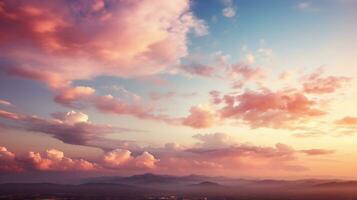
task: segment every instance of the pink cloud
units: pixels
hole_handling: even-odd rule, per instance
[[[319,149],[310,149],[306,150],[301,150],[302,153],[306,153],[305,154],[314,156],[315,155],[323,155],[332,154],[336,151],[333,150]]]
[[[95,170],[99,167],[95,164],[90,162],[83,159],[73,159],[65,156],[63,152],[55,149],[50,149],[45,152],[45,154],[37,153],[33,152],[29,152],[27,159],[34,169],[42,171],[86,171]]]
[[[44,154],[32,152],[29,152],[27,156],[25,157],[18,156],[13,153],[9,151],[4,147],[0,147],[0,172],[22,172],[30,170],[49,171],[87,171],[96,170],[100,167],[96,164],[83,159],[76,159],[70,158],[65,156],[63,152],[58,150],[54,149],[47,150]]]
[[[81,112],[77,112],[72,110],[66,113],[56,112],[58,113],[53,113],[52,116],[57,119],[60,120],[65,123],[71,124],[80,123],[84,123],[88,122],[89,116]]]
[[[2,65],[0,69],[10,75],[35,80],[45,84],[56,93],[55,102],[71,108],[81,108],[87,105],[94,106],[100,111],[122,115],[130,115],[140,118],[157,120],[172,123],[179,123],[177,119],[171,119],[166,116],[151,114],[154,108],[137,103],[132,104],[110,95],[101,96],[96,94],[94,88],[83,86],[72,86],[73,81],[91,79],[98,76],[133,77],[138,78],[151,77],[180,65],[180,59],[187,55],[188,33],[193,32],[199,36],[207,34],[207,27],[204,21],[195,17],[191,11],[191,4],[189,0],[161,1],[157,0],[123,1],[84,1],[70,2],[64,1],[39,3],[35,1],[17,1],[5,0],[0,6],[0,23],[4,25],[0,29],[0,50]]]
[[[317,94],[332,93],[336,91],[337,89],[341,88],[349,82],[351,81],[351,78],[342,76],[334,76],[322,77],[323,70],[319,70],[316,72],[311,74],[303,79],[303,88],[306,93],[313,93]]]
[[[209,93],[211,97],[213,105],[214,104],[220,104],[222,100],[220,97],[220,92],[216,90],[213,90],[209,92]]]
[[[179,59],[187,55],[187,34],[193,29],[198,36],[206,34],[207,28],[204,22],[196,18],[190,10],[190,4],[188,0],[180,1],[151,1],[146,0],[136,1],[99,1],[57,2],[39,2],[31,1],[5,1],[1,3],[0,22],[5,25],[0,30],[0,43],[8,48],[0,50],[1,54],[16,67],[15,71],[12,66],[7,66],[7,70],[11,73],[32,79],[43,81],[50,85],[54,86],[67,81],[90,78],[102,75],[112,75],[122,77],[135,77],[155,74],[179,63]]]
[[[222,119],[229,118],[240,119],[247,123],[254,128],[261,127],[284,128],[296,128],[299,122],[312,117],[317,117],[325,114],[325,112],[316,108],[317,102],[309,99],[302,93],[298,91],[278,91],[274,92],[267,89],[258,92],[250,91],[246,91],[236,96],[228,95],[224,96],[225,106],[219,110]]]
[[[20,115],[15,113],[9,112],[4,110],[0,110],[0,117],[12,120],[19,120],[23,118],[24,117]]]
[[[149,113],[152,111],[152,108],[146,108],[140,105],[136,104],[130,104],[126,102],[116,98],[110,95],[105,95],[107,96],[97,96],[94,100],[95,107],[99,110],[103,112],[115,114],[126,115],[131,115],[140,118],[155,118],[155,116]]]
[[[146,151],[139,155],[134,157],[129,150],[118,149],[108,152],[103,155],[102,161],[93,162],[80,158],[72,158],[65,156],[64,152],[56,149],[49,149],[42,153],[29,151],[26,156],[18,156],[4,148],[0,146],[0,173],[7,172],[15,172],[38,171],[51,171],[62,172],[66,171],[70,172],[77,171],[98,171],[118,169],[129,170],[135,170],[139,171],[144,170],[152,170],[156,168],[159,161],[159,159],[155,158],[152,154]]]
[[[202,128],[206,128],[210,127],[214,124],[216,123],[216,117],[214,113],[210,108],[203,106],[194,106],[196,107],[191,107],[190,112],[190,114],[185,118],[183,118],[182,124],[190,127],[199,129]]]
[[[278,143],[274,146],[259,146],[251,144],[240,143],[230,136],[224,133],[215,133],[211,134],[199,134],[192,137],[199,142],[186,147],[178,144],[171,144],[158,148],[154,148],[146,147],[139,151],[133,152],[124,148],[116,149],[105,152],[101,158],[95,162],[82,159],[66,157],[62,151],[51,149],[41,153],[29,152],[26,157],[20,157],[10,152],[5,148],[0,148],[0,167],[1,171],[13,170],[15,166],[22,171],[38,170],[41,171],[90,171],[95,170],[103,172],[117,170],[135,172],[142,172],[147,171],[171,173],[196,173],[198,172],[211,174],[216,172],[235,173],[238,168],[242,172],[265,170],[266,172],[270,170],[297,171],[306,171],[307,167],[300,165],[299,160],[300,155],[304,154],[308,156],[325,156],[334,152],[333,150],[319,149],[311,149],[297,150],[287,144]]]
[[[197,173],[218,174],[222,173],[227,174],[237,174],[237,169],[244,174],[248,172],[258,172],[262,170],[268,171],[270,170],[297,171],[306,171],[307,167],[300,165],[298,159],[298,151],[287,145],[278,143],[273,147],[264,147],[245,144],[241,144],[236,142],[226,134],[220,133],[222,134],[209,134],[197,135],[197,139],[201,141],[201,142],[193,146],[179,150],[163,153],[160,154],[160,161],[158,166],[158,170],[168,172],[172,172],[174,167],[174,173]],[[215,138],[219,141],[214,141]]]
[[[202,155],[202,156],[215,158],[220,157],[220,158],[245,157],[249,157],[255,159],[276,159],[282,161],[287,161],[296,159],[295,155],[295,150],[289,146],[279,143],[274,147],[262,147],[250,145],[238,144],[236,143],[229,146],[225,146],[212,148],[194,148],[187,150],[190,152]]]
[[[14,107],[14,106],[11,102],[6,100],[0,99],[0,105],[6,106],[9,107]]]
[[[76,107],[73,104],[79,101],[89,101],[95,93],[95,89],[94,89],[90,87],[76,86],[78,87],[68,87],[58,90],[59,94],[55,97],[55,101],[66,106],[72,107]]]
[[[169,92],[162,92],[164,93],[156,92],[150,92],[149,95],[150,99],[156,101],[161,100],[165,100],[175,98],[173,97],[180,98],[187,98],[192,97],[197,95],[197,93],[196,92],[180,93],[175,92],[171,91],[167,91]]]
[[[115,149],[115,150],[108,152],[104,155],[103,161],[105,165],[111,168],[116,168],[137,169],[151,169],[156,168],[156,163],[160,161],[153,156],[153,155],[146,151],[136,157],[132,156],[132,152],[128,150],[122,149]]]
[[[189,74],[193,75],[207,77],[211,77],[215,75],[216,69],[213,67],[205,65],[196,64],[192,64],[190,65],[184,65],[180,68],[182,69]]]
[[[244,81],[240,80],[236,81],[235,80],[232,84],[232,88],[235,89],[239,89],[243,88],[244,84]]]
[[[240,76],[241,77],[246,80],[261,80],[265,78],[266,76],[266,72],[263,70],[259,68],[254,68],[248,65],[240,63],[238,63],[236,64],[231,66],[228,70],[228,74],[231,78],[235,79]]]
[[[148,152],[145,151],[140,155],[135,158],[135,166],[139,168],[148,169],[152,169],[156,167],[156,163],[159,162],[159,159],[156,159],[153,155]]]
[[[152,77],[175,66],[179,65],[180,59],[187,54],[187,34],[193,30],[197,35],[203,35],[207,33],[207,28],[204,21],[196,18],[191,11],[189,0],[167,1],[163,2],[147,0],[133,1],[106,1],[51,2],[39,3],[35,1],[20,1],[9,1],[1,2],[0,23],[5,25],[0,27],[0,43],[4,48],[0,48],[1,60],[5,63],[0,69],[10,75],[39,81],[47,85],[56,93],[55,102],[73,108],[80,108],[87,104],[94,106],[101,111],[118,114],[132,115],[136,117],[170,121],[163,116],[155,116],[149,113],[153,109],[139,105],[131,105],[119,99],[115,99],[110,96],[97,96],[93,88],[81,86],[70,86],[74,80],[83,80],[105,75],[120,77]]]
[[[93,140],[101,138],[104,134],[111,133],[115,131],[131,131],[128,129],[123,129],[112,127],[108,125],[97,125],[92,123],[88,121],[88,116],[83,113],[79,112],[71,111],[67,113],[56,113],[52,115],[56,118],[54,119],[49,119],[49,120],[34,116],[29,116],[0,110],[0,117],[16,122],[15,125],[11,126],[12,128],[21,129],[28,131],[39,132],[47,134],[68,144],[88,145],[90,146],[89,142]]]
[[[15,154],[9,151],[8,150],[6,147],[0,146],[0,173],[3,172],[20,172],[24,170],[21,164],[20,164],[16,161]]]
[[[195,139],[201,141],[195,145],[201,148],[220,148],[230,146],[234,144],[234,139],[228,135],[224,133],[213,133],[211,134],[197,134],[193,136],[191,136]]]
[[[151,92],[149,95],[149,97],[153,100],[168,99],[173,97],[177,95],[175,92],[157,93],[159,92]]]
[[[59,74],[45,70],[41,69],[31,68],[25,66],[23,67],[17,67],[11,66],[13,67],[8,67],[5,69],[8,75],[16,76],[28,79],[39,81],[47,85],[52,88],[60,88],[65,86],[69,84],[69,81],[64,77]]]
[[[105,164],[114,167],[122,166],[128,164],[128,162],[132,160],[133,158],[130,151],[129,150],[119,149],[115,149],[115,150],[108,152],[105,154],[103,159]]]
[[[79,86],[73,87],[70,86],[57,90],[58,94],[55,98],[55,101],[65,106],[72,108],[81,108],[89,106],[93,106],[98,110],[105,113],[109,113],[119,115],[128,115],[143,119],[148,119],[153,120],[160,121],[172,124],[178,124],[177,119],[173,119],[167,116],[158,114],[153,114],[155,108],[151,105],[146,105],[139,100],[141,99],[138,95],[134,100],[129,98],[130,103],[129,101],[123,98],[115,97],[109,94],[107,95],[97,95],[95,89],[89,87]],[[169,92],[169,96],[174,95],[174,93],[170,94]]]

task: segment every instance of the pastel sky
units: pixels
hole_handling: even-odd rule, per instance
[[[45,174],[49,176],[61,174],[106,175],[129,175],[147,172],[178,175],[195,174],[240,177],[268,177],[281,178],[328,177],[357,178],[357,114],[356,110],[357,94],[357,51],[356,0],[220,0],[78,0],[74,1],[0,0],[0,176],[27,177],[31,174]]]

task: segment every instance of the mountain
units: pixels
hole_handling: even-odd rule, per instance
[[[212,178],[213,177],[208,177],[196,175],[182,176],[161,175],[149,173],[144,174],[136,175],[135,175],[127,177],[99,177],[91,178],[83,180],[84,183],[118,183],[132,185],[144,185],[148,186],[152,185],[163,184],[169,185],[176,184],[190,184],[211,180]]]
[[[207,187],[212,187],[223,186],[217,183],[208,181],[203,181],[205,182],[199,182],[201,183],[190,185],[192,186]]]
[[[84,184],[64,184],[42,183],[12,183],[0,184],[0,199],[128,199],[132,200],[147,199],[206,199],[241,199],[264,200],[270,199],[309,200],[318,200],[333,199],[344,200],[357,199],[357,181],[325,180],[274,180],[270,179],[262,180],[256,180],[236,179],[220,177],[208,177],[196,175],[182,176],[158,175],[150,173],[125,177],[116,176],[112,177],[96,177],[83,180]]]
[[[315,187],[324,188],[348,188],[353,187],[357,189],[357,181],[331,181],[333,182],[328,182],[314,185]]]

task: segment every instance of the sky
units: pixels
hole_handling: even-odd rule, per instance
[[[357,148],[357,114],[355,108],[357,100],[356,76],[357,72],[356,2],[352,0],[176,0],[169,1],[153,0],[66,0],[60,1],[0,0],[0,176],[13,180],[34,180],[39,177],[120,175],[148,173],[179,175],[197,174],[215,176],[265,178],[357,178]]]

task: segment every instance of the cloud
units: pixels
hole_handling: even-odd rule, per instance
[[[303,1],[299,2],[296,6],[296,7],[298,10],[307,12],[308,11],[310,12],[315,11],[319,11],[319,8],[318,8],[311,3],[311,2],[306,1]]]
[[[247,54],[245,55],[245,59],[248,65],[249,64],[251,64],[249,65],[254,64],[255,60],[255,56],[252,54]]]
[[[115,166],[115,167],[124,165],[125,164],[126,164],[134,158],[131,156],[131,152],[127,150],[120,149],[116,149],[114,150],[109,152],[104,155],[104,162],[107,164],[111,166]]]
[[[273,50],[269,48],[259,48],[257,51],[260,55],[261,56],[268,58],[272,56],[273,54]]]
[[[14,106],[11,102],[1,99],[0,100],[0,105],[6,106],[9,107],[14,107]]]
[[[157,93],[159,92],[151,92],[149,95],[150,99],[157,101],[157,100],[164,99],[168,99],[173,97],[177,95],[177,93],[173,92]]]
[[[234,139],[228,135],[224,133],[214,133],[210,134],[198,134],[191,136],[195,139],[201,141],[201,142],[195,145],[201,148],[220,148],[233,145],[234,143]]]
[[[149,0],[133,1],[85,1],[64,1],[39,3],[35,1],[2,1],[0,19],[1,23],[6,25],[1,28],[0,42],[4,48],[0,48],[2,63],[9,63],[3,68],[10,73],[45,82],[52,87],[60,87],[73,80],[79,80],[92,78],[96,76],[107,75],[123,77],[133,77],[151,75],[164,71],[169,67],[178,64],[180,59],[187,55],[187,34],[192,31],[199,35],[207,34],[207,27],[203,20],[198,19],[191,13],[189,1],[153,1]]]
[[[136,157],[132,156],[132,154],[129,150],[119,149],[115,149],[115,150],[108,152],[104,155],[103,161],[106,166],[113,168],[117,168],[136,169],[152,169],[156,167],[156,163],[160,161],[153,156],[153,155],[146,151]]]
[[[235,119],[241,119],[253,128],[263,127],[280,128],[297,128],[300,123],[307,119],[320,116],[326,113],[314,106],[318,103],[313,100],[308,99],[304,94],[298,91],[271,91],[267,89],[264,89],[258,92],[248,90],[236,96],[226,95],[223,97],[225,105],[218,111],[222,119],[232,118]]]
[[[29,152],[27,159],[28,161],[31,165],[31,167],[37,170],[44,171],[86,171],[95,170],[99,167],[95,164],[90,162],[83,159],[73,159],[65,156],[63,152],[55,149],[49,149],[51,150],[47,150],[44,154],[32,152]]]
[[[96,90],[90,87],[76,86],[78,87],[68,87],[58,90],[58,94],[59,93],[55,98],[55,100],[56,102],[69,107],[80,107],[80,106],[75,104],[79,102],[80,101],[90,101],[90,100],[94,95],[95,91]]]
[[[156,163],[160,161],[153,156],[153,155],[148,152],[145,151],[140,155],[135,158],[135,166],[139,168],[148,169],[152,169],[156,167]]]
[[[264,79],[266,76],[266,72],[263,70],[259,68],[254,68],[249,65],[241,63],[239,63],[232,65],[228,70],[228,76],[233,79],[235,79],[238,77],[240,77],[244,79],[245,80],[252,80],[256,81]]]
[[[139,98],[131,103],[124,99],[110,95],[97,95],[94,88],[89,87],[78,86],[74,87],[67,87],[59,91],[59,94],[55,97],[55,101],[65,106],[72,108],[76,108],[80,109],[89,106],[93,106],[98,110],[104,113],[109,113],[119,115],[128,115],[143,119],[147,119],[161,121],[169,123],[174,123],[172,122],[176,120],[170,118],[166,116],[153,114],[154,110],[153,106],[142,104]]]
[[[55,149],[51,149],[42,154],[41,153],[29,152],[27,156],[25,157],[18,156],[13,153],[9,151],[4,147],[0,147],[0,172],[22,172],[31,170],[46,171],[87,171],[96,170],[100,167],[94,163],[88,161],[83,159],[76,159],[70,158],[65,156],[63,152]]]
[[[80,158],[72,158],[65,156],[64,152],[56,149],[49,149],[42,153],[30,151],[26,156],[19,156],[9,151],[4,147],[0,146],[0,173],[18,172],[35,171],[69,172],[78,171],[106,171],[115,169],[132,170],[152,170],[156,168],[159,161],[159,159],[155,158],[152,154],[146,151],[134,158],[129,150],[121,149],[116,149],[104,154],[101,161],[93,162]]]
[[[187,150],[190,152],[203,155],[210,157],[222,157],[220,158],[229,157],[250,157],[256,159],[277,159],[281,161],[295,160],[295,150],[291,147],[281,143],[277,143],[275,147],[263,147],[234,143],[229,146],[224,145],[220,147],[216,146],[215,148],[211,147],[210,148],[206,147],[202,148],[194,148]]]
[[[236,14],[236,9],[233,4],[233,0],[224,0],[223,3],[225,7],[224,9],[223,7],[222,14],[222,15],[228,18],[234,17]]]
[[[183,65],[181,68],[183,71],[191,75],[198,76],[209,77],[213,77],[215,75],[216,69],[213,67],[207,65],[197,64],[191,64],[189,65]]]
[[[345,116],[347,117],[345,117],[341,119],[336,121],[336,124],[340,125],[353,126],[357,125],[357,117]]]
[[[18,120],[23,118],[24,117],[15,113],[9,112],[8,112],[4,110],[0,110],[0,117],[13,120]]]
[[[84,123],[88,122],[89,116],[81,112],[77,112],[72,110],[66,113],[60,113],[62,112],[54,113],[52,115],[53,117],[64,122],[65,123],[71,124],[80,123]]]
[[[99,76],[108,76],[132,78],[152,77],[157,74],[167,71],[180,65],[180,59],[187,55],[188,33],[193,32],[199,36],[207,34],[207,27],[204,21],[195,17],[191,11],[190,0],[162,2],[158,0],[122,1],[64,1],[39,3],[33,0],[27,1],[4,1],[1,5],[0,22],[7,25],[0,28],[0,56],[0,70],[7,75],[20,77],[35,80],[47,85],[56,95],[54,101],[72,109],[77,109],[92,105],[102,112],[123,115],[129,115],[141,118],[170,122],[173,121],[165,116],[151,114],[153,108],[136,102],[132,104],[120,98],[115,98],[111,95],[97,95],[95,89],[87,86],[72,86],[73,81],[92,79]]]
[[[191,161],[191,168],[198,167],[193,164],[194,162],[210,164],[205,167],[211,166],[209,174],[213,169],[218,170],[221,168],[227,171],[239,169],[243,171],[256,170],[267,170],[271,169],[275,170],[292,171],[296,171],[296,172],[309,170],[306,166],[302,166],[299,162],[300,155],[304,154],[308,156],[325,156],[334,153],[334,150],[318,149],[297,150],[287,144],[278,143],[271,147],[267,146],[259,146],[251,144],[241,143],[238,142],[228,134],[222,133],[215,133],[211,134],[198,134],[192,137],[200,141],[191,147],[182,150],[188,154],[177,156],[182,159],[171,159],[175,161],[179,160],[188,165],[190,159]],[[164,158],[160,158],[162,162],[168,162]],[[175,158],[175,156],[171,156],[171,158]]]
[[[6,147],[0,146],[0,173],[5,172],[19,172],[23,171],[23,169],[22,165],[17,162],[15,158],[15,154],[9,151],[8,150]]]
[[[198,129],[202,128],[206,128],[210,127],[214,124],[216,123],[216,117],[213,110],[207,106],[200,105],[198,106],[191,107],[190,112],[190,114],[186,117],[182,119],[182,124],[194,128]]]
[[[235,8],[231,7],[227,7],[223,9],[222,12],[223,16],[230,18],[235,16],[236,15],[236,11]]]
[[[232,136],[224,133],[213,133],[209,134],[197,134],[192,137],[199,142],[192,145],[186,146],[171,143],[164,146],[155,148],[145,147],[135,152],[124,148],[119,148],[105,152],[99,160],[95,161],[88,161],[84,159],[72,158],[65,156],[63,152],[55,149],[49,149],[42,153],[30,152],[24,157],[18,156],[13,153],[8,151],[5,147],[0,147],[0,171],[4,172],[43,171],[91,171],[112,172],[117,170],[135,172],[151,171],[155,172],[176,173],[196,173],[198,172],[211,174],[224,170],[225,173],[236,173],[238,168],[241,172],[257,171],[265,170],[266,172],[270,170],[297,171],[306,171],[308,168],[299,164],[299,158],[301,155],[312,156],[325,156],[334,153],[334,150],[318,149],[309,149],[297,150],[287,144],[278,143],[273,146],[259,146],[251,144],[237,142]]]
[[[138,104],[130,104],[126,102],[119,99],[115,98],[111,95],[107,95],[103,96],[96,96],[92,102],[98,110],[107,113],[109,113],[121,115],[131,115],[140,118],[151,119],[155,119],[159,120],[160,117],[155,115],[151,114],[152,108],[148,107],[144,107]]]
[[[41,118],[34,116],[29,116],[0,110],[0,117],[7,119],[14,122],[13,128],[22,129],[29,131],[39,132],[47,134],[66,143],[70,144],[85,145],[89,145],[90,140],[95,140],[101,137],[105,134],[111,133],[115,131],[122,131],[124,130],[129,131],[129,129],[123,129],[112,127],[108,125],[97,125],[92,123],[88,121],[88,116],[80,112],[72,111],[65,113],[57,113],[53,114],[55,118],[49,120]]]
[[[321,69],[303,78],[303,83],[302,81],[304,91],[307,93],[317,94],[321,94],[332,93],[341,88],[351,81],[351,78],[343,76],[332,76],[322,77],[322,75],[323,71]]]
[[[120,97],[128,99],[132,101],[136,102],[141,100],[141,97],[137,94],[135,94],[135,93],[128,90],[121,86],[117,85],[111,85],[113,86],[106,87],[104,88],[112,91],[113,91],[117,94],[121,96]]]
[[[301,150],[300,152],[304,153],[308,155],[314,156],[315,155],[323,155],[332,154],[336,151],[333,150],[319,149],[311,149],[307,150]]]
[[[45,69],[40,69],[28,67],[27,65],[20,67],[21,63],[11,63],[10,61],[6,61],[10,58],[4,57],[0,57],[0,60],[5,60],[5,61],[6,65],[4,64],[0,65],[0,70],[5,71],[7,75],[20,77],[23,78],[34,80],[41,82],[45,84],[51,88],[59,88],[66,87],[69,83],[70,85],[70,81],[65,79],[66,75],[63,76],[59,73],[52,72]],[[52,62],[48,60],[48,63],[42,65],[50,66],[54,67]],[[36,56],[39,57],[38,60],[42,56]],[[25,64],[28,61],[24,61]]]
[[[210,96],[211,96],[211,100],[213,104],[220,104],[222,100],[220,97],[220,95],[221,95],[219,91],[215,90],[213,90],[209,92]]]
[[[357,129],[357,118],[355,117],[347,116],[343,118],[335,121],[335,126],[336,124],[334,131],[338,133],[338,136],[348,135],[352,135],[356,133]]]
[[[237,142],[230,136],[224,133],[215,133],[213,134],[200,134],[193,136],[195,139],[200,140],[200,142],[189,148],[183,150],[186,154],[175,156],[171,155],[169,160],[167,157],[161,157],[160,160],[168,165],[177,166],[178,169],[185,166],[185,169],[198,170],[208,170],[207,173],[214,173],[222,169],[226,173],[230,173],[237,174],[237,169],[244,173],[255,171],[256,172],[263,170],[269,171],[271,169],[275,170],[292,171],[298,172],[308,170],[308,168],[299,164],[299,151],[285,144],[278,143],[272,147],[258,146],[250,144],[245,144]]]
[[[301,10],[305,10],[310,8],[311,6],[312,5],[308,2],[301,2],[297,4],[297,8]]]

